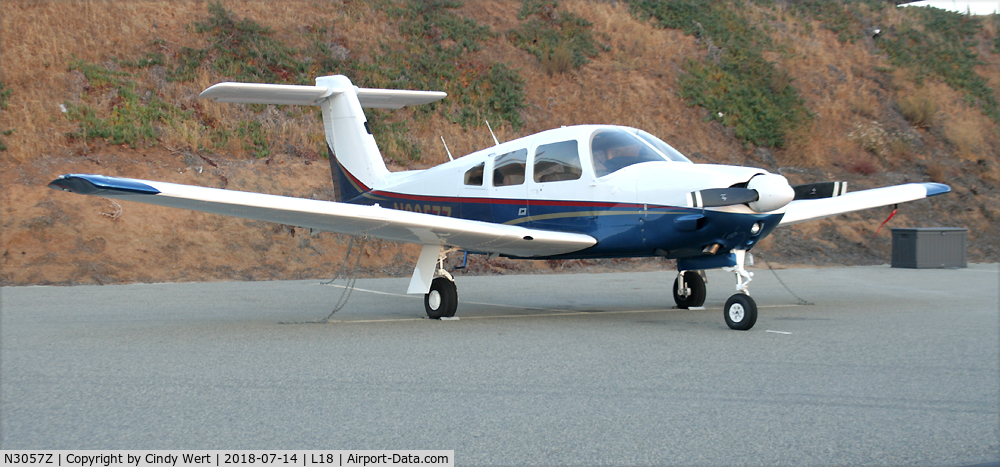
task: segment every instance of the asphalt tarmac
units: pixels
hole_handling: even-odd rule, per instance
[[[995,264],[948,270],[893,269],[886,266],[777,271],[789,288],[812,305],[801,305],[766,268],[757,267],[750,290],[761,310],[756,326],[748,332],[730,331],[722,319],[722,305],[736,285],[732,275],[713,270],[705,310],[671,310],[673,272],[475,277],[459,277],[459,320],[442,321],[423,319],[422,297],[403,295],[408,279],[360,279],[345,308],[323,323],[344,287],[309,281],[2,288],[0,446],[4,449],[454,449],[457,465],[968,465],[1000,462],[1000,267]]]

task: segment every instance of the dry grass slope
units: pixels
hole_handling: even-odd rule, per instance
[[[163,65],[136,69],[116,64],[158,52],[173,61],[184,48],[207,48],[209,37],[193,32],[192,23],[208,18],[206,1],[164,1],[40,0],[0,3],[0,81],[10,93],[0,121],[5,150],[0,152],[0,281],[1,285],[98,283],[327,277],[339,269],[348,241],[341,236],[156,207],[122,204],[119,217],[108,216],[118,209],[105,199],[65,195],[45,188],[47,181],[68,172],[98,173],[325,199],[333,198],[329,169],[324,157],[322,129],[315,113],[299,109],[259,108],[200,101],[196,94],[225,78],[204,62],[188,82],[168,81]],[[747,147],[728,127],[708,119],[708,110],[691,106],[677,94],[685,60],[705,60],[711,52],[702,40],[637,19],[625,2],[566,0],[557,7],[592,23],[591,32],[602,44],[601,52],[580,68],[550,74],[534,55],[516,47],[502,35],[523,23],[516,17],[522,3],[511,0],[468,1],[455,12],[499,34],[473,57],[486,63],[505,63],[525,80],[524,124],[516,130],[508,124],[493,125],[499,139],[507,140],[560,125],[606,123],[635,126],[659,135],[697,162],[752,165],[784,173],[794,184],[831,179],[847,180],[853,189],[916,181],[940,181],[953,185],[954,194],[905,206],[889,226],[944,225],[970,227],[970,261],[996,260],[1000,250],[995,234],[1000,215],[1000,129],[962,94],[935,77],[916,80],[910,70],[892,65],[870,37],[844,42],[839,34],[792,11],[784,2],[744,2],[747,17],[765,30],[777,48],[764,57],[789,75],[814,120],[791,135],[784,149]],[[373,64],[381,42],[402,43],[398,22],[388,17],[383,2],[335,1],[223,1],[226,10],[274,30],[271,37],[294,49],[305,50],[318,40],[362,64]],[[77,60],[128,73],[139,88],[192,116],[158,126],[158,140],[135,147],[66,137],[80,127],[59,106],[88,104],[99,112],[109,112],[118,102],[109,89],[96,87],[70,65]],[[870,238],[888,211],[875,210],[782,229],[758,247],[765,258],[785,264],[878,263],[888,261],[889,237]],[[438,137],[444,135],[454,155],[465,154],[493,143],[484,127],[462,127],[439,115],[406,110],[386,114],[387,121],[407,124],[403,140],[420,148],[421,160],[389,162],[394,169],[428,167],[448,160]],[[366,245],[363,275],[409,274],[416,249],[407,245]],[[991,50],[997,39],[997,21],[984,21],[977,52],[983,63],[975,68],[993,90],[1000,89],[1000,51]],[[266,138],[271,155],[258,160],[244,138],[219,142],[219,130],[232,131],[252,121]],[[475,264],[478,272],[563,270],[581,263],[509,262]],[[909,21],[906,11],[889,8],[867,13],[888,31]],[[584,264],[593,267],[650,267],[649,260]]]

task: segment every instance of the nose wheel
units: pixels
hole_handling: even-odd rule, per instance
[[[723,269],[735,273],[737,282],[736,288],[738,292],[730,297],[727,301],[724,308],[724,319],[730,328],[736,330],[750,330],[754,325],[757,318],[757,307],[755,302],[749,295],[748,286],[754,274],[745,270],[745,264],[753,265],[752,256],[745,250],[732,250],[736,258],[736,266]]]
[[[724,308],[724,318],[727,324],[731,329],[738,330],[750,330],[754,325],[757,318],[757,307],[755,301],[749,296],[741,293],[737,293],[730,297],[727,301]]]

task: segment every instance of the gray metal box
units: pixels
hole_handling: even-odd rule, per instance
[[[892,228],[892,268],[967,268],[966,254],[967,244],[967,228],[955,228],[940,227],[936,228]]]

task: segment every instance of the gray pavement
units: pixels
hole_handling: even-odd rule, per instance
[[[750,290],[760,307],[758,324],[748,333],[728,330],[720,309],[736,283],[730,274],[711,271],[706,311],[671,310],[672,272],[474,277],[459,277],[459,321],[423,320],[422,297],[403,296],[408,279],[359,280],[347,306],[329,323],[320,324],[344,289],[314,281],[166,284],[78,287],[1,288],[0,448],[22,449],[454,449],[459,465],[967,465],[1000,461],[1000,268],[994,264],[951,270],[915,270],[868,267],[777,271],[784,283],[814,305],[800,306],[767,269],[758,267]]]

